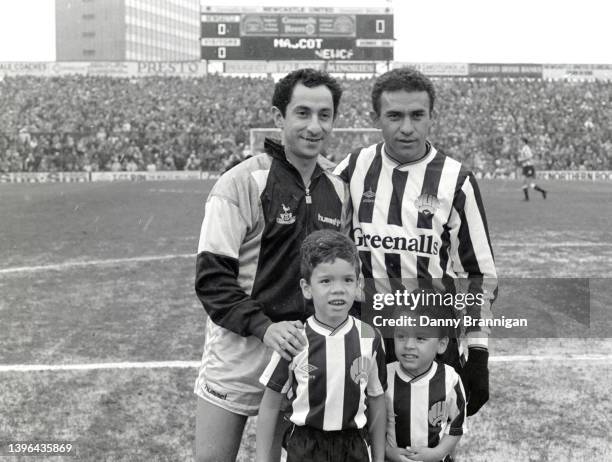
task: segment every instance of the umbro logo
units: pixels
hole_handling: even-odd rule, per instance
[[[311,374],[314,372],[319,369],[319,368],[313,365],[306,363],[295,369],[296,372],[299,371],[303,374],[304,374],[304,379],[313,380],[315,379],[315,375]]]
[[[288,207],[283,204],[281,204],[283,211],[279,213],[279,217],[275,220],[278,224],[287,225],[293,224],[295,222],[296,218],[293,214],[290,209],[290,207]]]
[[[299,367],[298,369],[308,374],[317,370],[318,370],[318,367],[315,366],[307,363]]]
[[[372,203],[375,201],[376,193],[372,190],[371,186],[368,190],[363,193],[362,198],[362,202],[365,203]]]

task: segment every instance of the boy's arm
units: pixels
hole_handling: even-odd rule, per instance
[[[383,394],[373,397],[368,395],[368,404],[367,413],[368,429],[372,446],[372,458],[373,462],[384,461],[385,455],[385,445],[386,441],[385,437],[386,431],[386,411],[384,395]]]
[[[266,388],[261,402],[257,421],[256,436],[256,462],[269,462],[271,459],[271,451],[275,434],[277,421],[283,396],[282,394],[269,388]]]
[[[382,338],[376,331],[372,345],[373,350],[372,361],[368,376],[368,381],[366,389],[368,394],[368,404],[367,413],[368,429],[372,446],[372,459],[374,462],[379,461],[384,461],[385,455],[387,419],[387,410],[384,392],[387,388],[387,369],[385,363],[385,355]],[[363,326],[367,329],[373,329],[367,324]]]
[[[406,457],[411,460],[415,460],[423,462],[438,462],[444,459],[456,446],[462,435],[451,435],[445,434],[438,445],[434,448],[422,447],[407,447]]]

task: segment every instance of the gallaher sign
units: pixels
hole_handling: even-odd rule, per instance
[[[469,63],[469,77],[519,77],[542,78],[543,68],[541,64],[501,64]]]

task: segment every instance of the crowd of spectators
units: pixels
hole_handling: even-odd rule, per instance
[[[193,170],[222,170],[229,163],[249,153],[249,129],[273,127],[270,101],[274,83],[271,78],[230,77],[210,75],[202,78],[152,77],[132,79],[95,76],[41,77],[28,76],[5,77],[0,83],[0,171]],[[432,138],[440,148],[479,171],[486,172],[514,169],[522,135],[529,139],[540,169],[571,170],[578,169],[603,170],[612,168],[612,86],[607,82],[576,82],[527,79],[453,79],[435,80],[438,96],[436,107],[437,117]],[[371,128],[369,96],[374,79],[341,79],[344,91],[336,127]],[[364,141],[364,134],[356,138],[348,137],[330,147],[330,154],[336,161]]]

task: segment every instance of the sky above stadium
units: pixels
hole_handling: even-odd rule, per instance
[[[598,0],[390,0],[335,0],[249,0],[235,1],[211,0],[208,4],[284,6],[392,6],[395,17],[395,60],[409,62],[555,63],[591,63],[612,64],[612,30],[610,26],[611,8],[606,1]],[[55,55],[54,0],[0,1],[0,61],[54,61]]]

